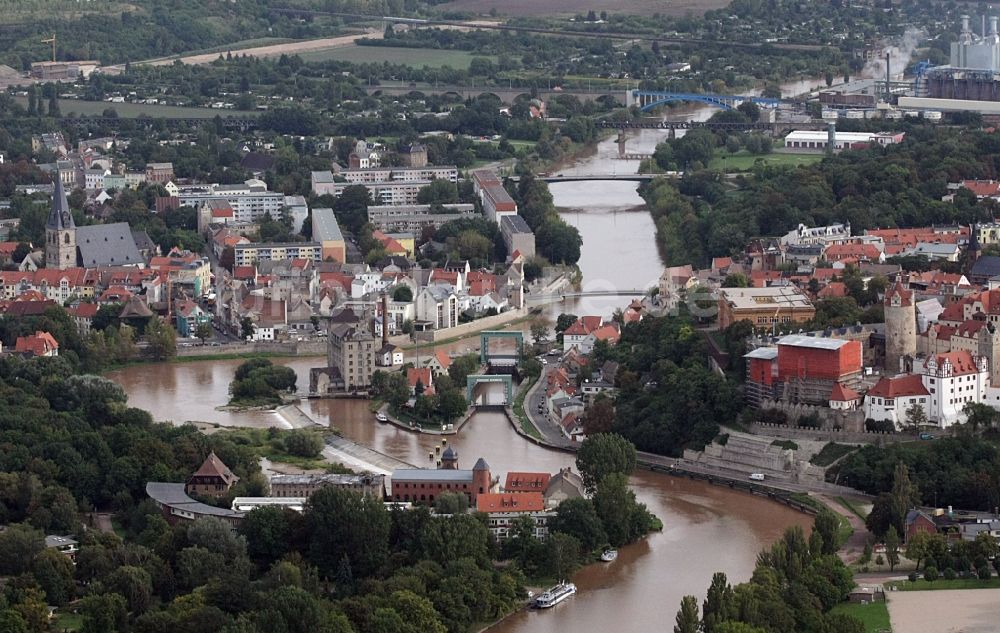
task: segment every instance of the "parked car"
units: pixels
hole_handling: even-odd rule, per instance
[[[765,479],[765,475],[762,473],[753,473],[749,475],[749,479],[756,481],[762,481]]]
[[[931,440],[935,439],[935,436],[929,433],[924,432],[926,433],[920,433],[919,438],[921,440]]]

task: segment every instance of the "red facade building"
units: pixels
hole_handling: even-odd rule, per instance
[[[778,399],[787,393],[789,402],[827,406],[834,386],[838,383],[852,389],[860,379],[863,365],[861,344],[858,340],[839,339],[820,336],[790,335],[780,339],[776,347],[764,347],[756,349],[747,354],[747,374],[746,393],[748,402],[755,405],[766,399]]]

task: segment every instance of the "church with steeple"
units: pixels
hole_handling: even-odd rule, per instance
[[[46,268],[63,270],[77,266],[76,226],[61,179],[56,177],[52,208],[48,217],[45,230],[45,260]]]
[[[145,266],[146,261],[140,252],[136,242],[136,237],[126,222],[91,225],[76,227],[66,192],[61,179],[56,177],[52,206],[45,228],[45,260],[46,268],[63,270],[76,267]]]

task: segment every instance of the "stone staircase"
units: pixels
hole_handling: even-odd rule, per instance
[[[772,445],[772,439],[759,437],[748,434],[730,431],[728,441],[724,445],[714,442],[701,451],[685,450],[684,459],[693,463],[713,468],[745,474],[748,478],[751,473],[763,473],[766,477],[785,481],[802,482],[823,482],[823,469],[807,463],[812,451],[797,451]]]

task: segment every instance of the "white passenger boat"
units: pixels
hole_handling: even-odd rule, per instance
[[[575,594],[577,590],[573,583],[560,583],[541,594],[535,600],[535,606],[539,608],[550,608],[564,600]]]
[[[612,562],[616,559],[618,555],[618,551],[614,549],[606,549],[601,555],[601,561],[606,562]]]

